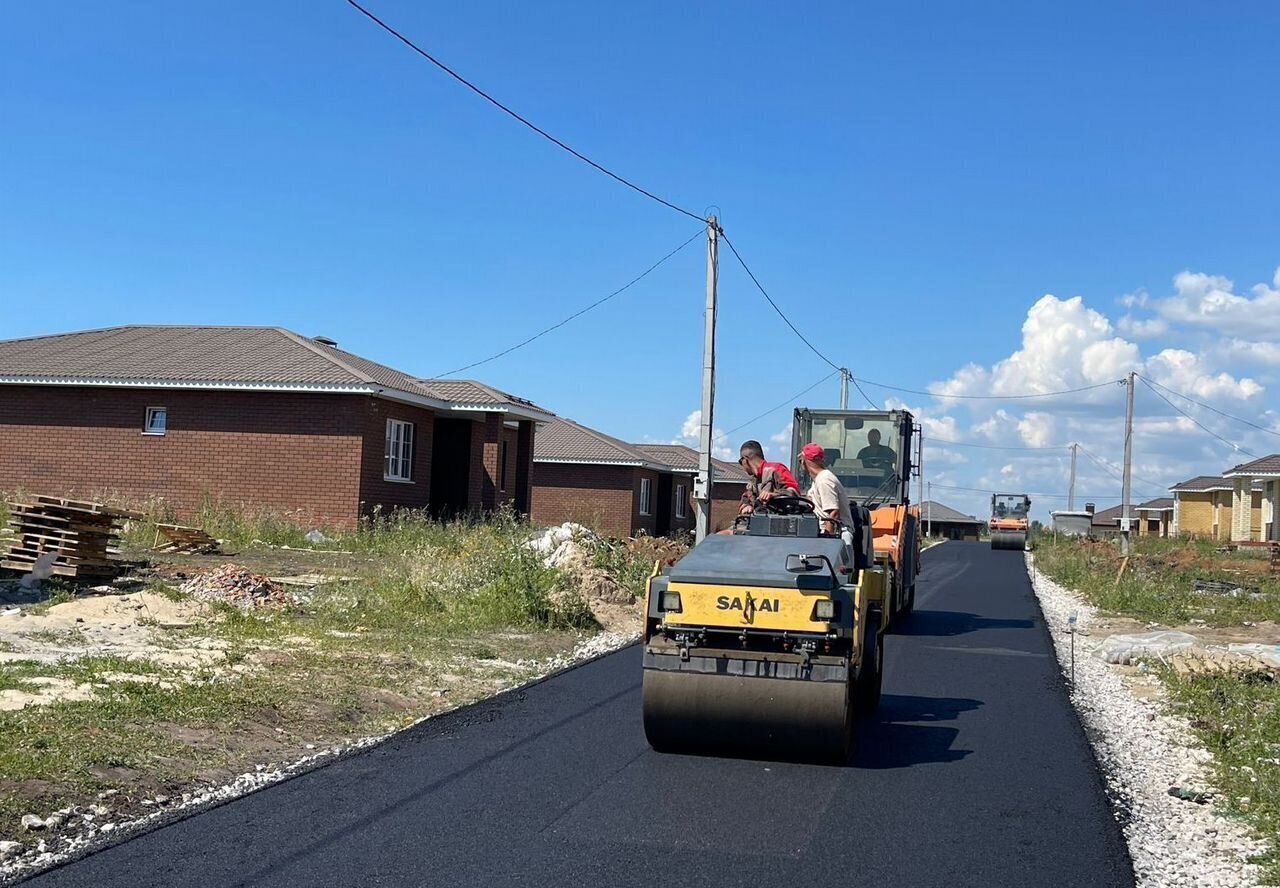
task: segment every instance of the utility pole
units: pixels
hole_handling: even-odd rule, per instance
[[[1131,553],[1131,483],[1132,437],[1135,385],[1135,372],[1131,371],[1127,377],[1127,393],[1122,486],[1121,549],[1122,555],[1127,556]]]
[[[1077,455],[1078,443],[1071,444],[1071,460],[1070,479],[1068,499],[1068,507],[1067,511],[1074,511],[1075,507],[1075,489],[1077,470]]]
[[[932,503],[931,486],[931,481],[927,483],[928,494],[928,498],[926,501],[926,537],[931,537],[931,507]]]
[[[920,503],[924,502],[923,490],[924,486],[924,468],[925,464],[924,453],[924,446],[923,425],[919,426],[918,447],[918,473],[917,498]]]
[[[712,502],[711,496],[714,479],[711,457],[713,425],[715,375],[715,343],[718,279],[718,242],[719,226],[715,214],[707,217],[707,249],[706,288],[699,458],[699,469],[694,492],[696,516],[695,531],[695,542],[700,543],[710,532]]]
[[[851,373],[845,368],[840,368],[841,377],[840,388],[840,409],[844,410],[848,409],[848,386]]]

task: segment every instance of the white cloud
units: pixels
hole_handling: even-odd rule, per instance
[[[1181,349],[1164,349],[1146,362],[1147,375],[1163,385],[1180,392],[1204,399],[1221,399],[1246,400],[1261,394],[1264,389],[1254,380],[1247,377],[1237,379],[1225,371],[1214,373],[1206,367],[1204,359],[1195,353]]]
[[[1118,330],[1126,336],[1141,339],[1147,339],[1165,335],[1169,330],[1169,324],[1161,318],[1149,318],[1145,319],[1137,318],[1130,314],[1126,314],[1119,319],[1116,325]]]
[[[1234,282],[1225,277],[1184,270],[1174,277],[1174,296],[1154,301],[1154,307],[1161,317],[1173,322],[1208,329],[1225,335],[1241,337],[1280,336],[1280,269],[1276,269],[1271,285],[1260,283],[1251,288],[1251,296],[1234,293]]]
[[[1226,357],[1230,359],[1271,366],[1280,366],[1280,345],[1273,341],[1256,341],[1240,339],[1231,339],[1222,345],[1221,350]]]
[[[1017,425],[1022,441],[1026,446],[1035,447],[1046,447],[1055,443],[1056,423],[1053,414],[1042,412],[1027,412]]]
[[[681,444],[697,449],[700,445],[701,419],[701,410],[697,409],[691,412],[683,422],[678,436],[672,439],[670,443]],[[713,429],[712,452],[715,457],[721,459],[733,459],[735,455],[721,429]]]

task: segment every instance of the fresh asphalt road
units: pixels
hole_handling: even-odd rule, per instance
[[[31,886],[478,886],[830,886],[1132,886],[1131,864],[1085,738],[1065,692],[1020,554],[952,541],[925,554],[914,616],[887,642],[883,705],[876,719],[864,723],[860,749],[848,767],[658,755],[643,740],[640,713],[640,650],[636,646],[486,703],[426,722],[379,747],[116,846],[33,879]]]

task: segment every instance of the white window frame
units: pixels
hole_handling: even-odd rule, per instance
[[[675,487],[676,498],[675,509],[675,517],[682,519],[687,518],[687,505],[686,501],[687,495],[687,489],[685,484],[677,484]]]
[[[146,408],[144,423],[143,434],[151,436],[164,436],[167,431],[167,408],[163,406],[150,406]],[[164,420],[162,425],[158,429],[153,426],[154,418],[158,415],[163,416]]]
[[[639,514],[643,516],[650,516],[652,513],[652,479],[645,477],[640,478],[639,497]]]
[[[399,483],[414,483],[412,477],[415,436],[414,423],[389,417],[386,422],[386,433],[384,449],[384,480]]]

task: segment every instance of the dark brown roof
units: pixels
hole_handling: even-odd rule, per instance
[[[1201,492],[1223,489],[1231,489],[1233,485],[1221,476],[1200,475],[1177,484],[1170,489],[1174,491]]]
[[[696,472],[698,468],[698,452],[689,446],[681,444],[664,444],[642,443],[633,446],[653,459],[677,470]],[[740,465],[712,457],[712,462],[715,469],[715,482],[745,484],[749,479],[747,474]]]
[[[1132,508],[1137,510],[1150,511],[1171,511],[1174,507],[1174,498],[1165,497],[1149,500]]]
[[[119,327],[0,341],[0,383],[109,384],[243,388],[289,388],[368,392],[375,394],[399,393],[447,409],[491,408],[544,420],[552,414],[532,403],[470,380],[425,380],[280,327],[221,326],[120,326]]]
[[[564,462],[615,465],[652,466],[656,462],[641,451],[622,441],[564,418],[557,418],[540,427],[535,437],[534,462]]]
[[[1117,527],[1123,513],[1123,508],[1120,504],[1094,513],[1091,524],[1095,526],[1110,527]]]
[[[986,521],[963,513],[937,502],[926,500],[920,505],[920,515],[922,521],[963,524],[986,525]]]
[[[1248,476],[1253,475],[1280,475],[1280,454],[1272,454],[1234,467],[1223,473],[1224,477]]]

